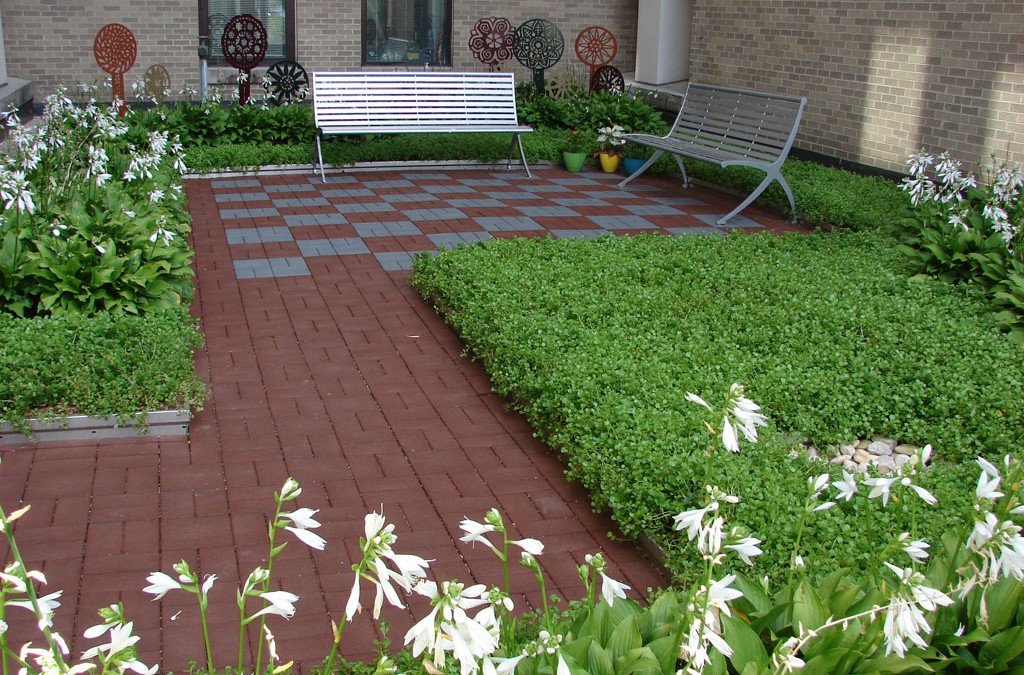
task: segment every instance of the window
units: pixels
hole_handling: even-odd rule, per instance
[[[362,47],[363,63],[367,65],[389,63],[412,65],[417,64],[446,66],[451,64],[451,32],[452,0],[363,0],[363,43]]]
[[[199,0],[199,22],[200,36],[209,36],[210,55],[209,60],[210,65],[227,65],[222,53],[221,40],[224,27],[234,16],[241,14],[251,14],[260,20],[267,32],[267,51],[262,65],[268,65],[282,59],[295,59],[295,0]]]

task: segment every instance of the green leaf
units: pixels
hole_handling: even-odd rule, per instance
[[[1024,652],[1024,626],[1017,626],[994,635],[991,639],[982,646],[978,654],[978,661],[983,667],[998,668],[1003,668],[1011,661],[1015,659]]]
[[[589,672],[593,675],[616,675],[611,656],[597,642],[591,641],[588,651]]]
[[[880,674],[905,672],[911,670],[917,672],[934,672],[934,668],[916,655],[908,654],[901,657],[890,653],[890,655],[863,660],[855,672],[860,673],[876,673]]]
[[[733,666],[738,669],[746,663],[755,663],[766,666],[768,662],[768,655],[764,645],[758,634],[754,632],[746,622],[738,618],[722,615],[723,632],[724,638],[734,652],[729,659]]]
[[[987,629],[994,635],[1008,626],[1018,612],[1021,605],[1021,598],[1024,587],[1019,581],[1012,577],[1004,577],[985,590],[985,603],[988,613]]]
[[[619,623],[613,631],[606,645],[612,659],[616,660],[632,650],[642,646],[642,638],[638,629],[636,616],[630,615]]]

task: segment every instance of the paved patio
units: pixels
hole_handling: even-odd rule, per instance
[[[464,346],[406,283],[413,254],[494,237],[535,236],[575,237],[652,231],[673,235],[718,232],[713,222],[740,200],[697,188],[685,190],[668,179],[644,178],[619,191],[615,176],[538,168],[532,180],[516,170],[359,172],[329,176],[327,184],[307,174],[189,180],[186,187],[194,225],[198,292],[195,307],[208,341],[196,364],[212,395],[184,439],[132,439],[7,447],[0,450],[0,500],[8,511],[29,502],[33,510],[18,523],[17,538],[30,567],[44,570],[51,589],[65,589],[56,624],[77,655],[88,646],[79,635],[94,622],[95,609],[122,600],[136,624],[141,659],[181,672],[189,660],[204,658],[193,597],[178,592],[155,604],[141,592],[147,574],[184,559],[204,574],[217,574],[209,614],[217,666],[230,665],[238,649],[234,589],[266,555],[266,522],[273,510],[272,494],[291,475],[305,487],[297,505],[318,509],[327,550],[311,551],[293,539],[275,567],[274,585],[300,595],[294,619],[270,618],[281,655],[307,671],[330,650],[330,618],[340,619],[350,588],[365,512],[382,509],[399,536],[396,550],[431,557],[436,578],[499,584],[501,567],[487,548],[460,543],[459,521],[497,507],[519,535],[542,539],[549,592],[573,599],[583,592],[575,569],[588,552],[604,551],[612,574],[640,591],[666,583],[654,565],[632,544],[607,536],[616,529],[606,516],[592,513],[585,491],[565,481],[559,459],[534,437],[524,421],[491,392],[487,374],[461,354]],[[365,612],[346,629],[341,652],[350,659],[372,659],[375,627]],[[781,216],[751,208],[729,224],[744,229],[793,230]],[[512,565],[518,607],[535,607],[540,599],[528,570]],[[385,608],[396,649],[413,620],[411,613]],[[11,611],[11,643],[18,645],[26,621]]]

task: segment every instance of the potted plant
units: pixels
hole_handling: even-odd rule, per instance
[[[653,150],[645,146],[641,146],[634,143],[630,147],[628,151],[624,151],[622,159],[624,170],[627,175],[631,175],[641,168],[648,160],[652,156]]]
[[[617,171],[621,158],[619,150],[626,142],[623,136],[624,130],[622,126],[616,124],[598,129],[597,139],[599,146],[598,156],[603,170],[611,174]]]
[[[584,141],[578,131],[574,130],[571,134],[570,138],[563,151],[563,162],[567,170],[571,172],[579,172],[582,168],[586,160],[587,154]]]

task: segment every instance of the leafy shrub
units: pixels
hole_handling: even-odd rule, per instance
[[[926,154],[915,154],[909,160],[910,176],[903,182],[914,204],[905,217],[896,221],[895,230],[918,273],[935,276],[949,283],[964,283],[977,286],[985,292],[995,309],[996,319],[1018,342],[1024,343],[1024,259],[1020,246],[1024,237],[1018,229],[1024,218],[1024,204],[1020,192],[1024,179],[1019,168],[993,162],[986,170],[986,180],[979,188],[976,177],[963,173],[960,165],[946,156],[940,156],[936,169],[936,180],[927,175],[935,160]]]
[[[195,321],[183,306],[137,316],[116,312],[102,313],[89,317],[70,315],[59,317],[24,319],[0,314],[0,418],[20,426],[29,415],[58,417],[74,413],[94,415],[116,415],[123,419],[139,411],[193,407],[201,410],[206,390],[194,371],[193,354],[203,343]]]
[[[965,479],[957,464],[970,457],[1013,450],[1024,418],[1017,402],[1024,394],[1021,352],[983,319],[983,305],[942,284],[907,277],[905,262],[888,240],[871,233],[809,236],[654,237],[606,238],[582,242],[524,240],[496,241],[416,260],[413,284],[435,304],[489,370],[497,392],[510,398],[542,436],[568,456],[569,475],[586,485],[597,507],[608,508],[627,534],[665,534],[665,515],[689,503],[702,478],[703,443],[699,415],[681,394],[723,390],[731,381],[747,382],[780,431],[826,445],[882,433],[915,444],[933,443],[944,463],[929,476],[943,496],[943,512],[929,524],[937,533],[964,502],[955,496]],[[795,532],[807,461],[792,459],[781,435],[767,434],[761,445],[721,463],[722,483],[749,497],[741,517],[766,537],[766,549],[777,553]],[[859,561],[878,544],[877,536],[912,517],[896,509],[876,531],[865,531],[837,513],[822,518],[816,540],[825,569],[841,561]],[[673,556],[676,569],[689,565]]]
[[[179,137],[186,149],[238,143],[264,143],[282,145],[311,142],[315,137],[312,108],[309,104],[297,103],[275,107],[260,105],[225,105],[216,97],[198,102],[180,102],[170,106],[159,106],[136,113],[136,124],[142,129],[161,129]]]
[[[11,148],[0,167],[0,190],[6,209],[0,218],[0,310],[21,316],[108,311],[141,312],[169,307],[191,300],[192,288],[191,249],[186,240],[190,221],[181,204],[181,145],[165,132],[128,128],[113,106],[102,110],[93,101],[78,107],[61,91],[48,98],[43,120],[29,128],[10,118]]]
[[[586,93],[580,90],[564,100],[535,95],[532,86],[525,88],[521,86],[517,92],[518,111],[520,122],[538,128],[566,129],[593,132],[602,127],[619,124],[628,133],[642,133],[667,134],[668,128],[658,111],[641,100],[630,95],[605,92]]]

